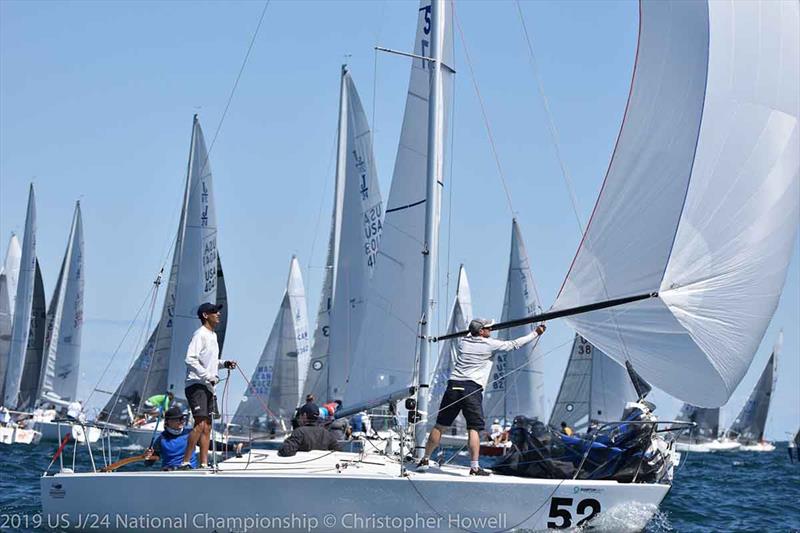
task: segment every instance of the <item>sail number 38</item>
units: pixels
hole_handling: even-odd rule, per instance
[[[555,529],[564,529],[572,527],[573,518],[581,518],[575,525],[579,527],[583,525],[600,512],[601,506],[598,500],[591,498],[580,500],[572,511],[574,502],[573,498],[553,497],[551,501],[548,518],[555,519],[547,521],[547,527]]]

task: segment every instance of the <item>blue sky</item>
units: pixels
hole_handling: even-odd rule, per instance
[[[198,113],[210,144],[264,4],[257,2],[20,2],[0,1],[0,253],[4,254],[10,232],[23,230],[27,186],[32,180],[37,187],[39,219],[38,246],[48,296],[52,291],[66,243],[74,200],[82,201],[86,242],[86,282],[81,389],[85,396],[95,385],[162,265],[177,227],[193,113]],[[330,214],[340,65],[346,58],[374,128],[375,153],[384,200],[388,194],[408,79],[407,59],[373,52],[375,44],[407,51],[413,42],[417,2],[274,2],[270,6],[211,156],[219,225],[219,247],[228,282],[231,319],[225,352],[251,370],[265,342],[284,289],[291,254],[297,254],[303,266],[311,317],[318,302]],[[547,128],[514,2],[459,2],[457,12],[543,303],[550,306],[578,245],[580,234]],[[564,161],[574,182],[581,219],[588,219],[610,158],[629,92],[639,13],[635,2],[539,2],[521,3],[561,142]],[[487,137],[460,35],[456,32],[456,108],[443,204],[441,274],[454,276],[460,263],[466,264],[477,315],[500,317],[507,265],[511,217]],[[760,374],[778,330],[783,326],[786,340],[766,436],[781,440],[800,423],[799,360],[800,287],[796,247],[780,305],[748,375],[723,411],[723,425],[732,421]],[[548,401],[553,402],[570,347],[572,333],[554,321],[543,341]],[[100,386],[114,388],[129,363],[143,324],[137,322]],[[455,282],[440,288],[440,329],[444,328]],[[661,417],[672,417],[680,403],[662,394],[654,395]],[[232,384],[231,409],[245,385],[238,380]]]

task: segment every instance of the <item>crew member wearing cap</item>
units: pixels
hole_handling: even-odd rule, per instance
[[[484,319],[473,319],[469,325],[469,334],[459,341],[457,353],[438,413],[435,427],[431,430],[426,446],[425,455],[418,465],[418,470],[425,470],[429,465],[430,456],[439,444],[442,432],[452,425],[459,413],[463,413],[468,428],[468,443],[471,461],[470,475],[479,475],[484,476],[490,474],[479,466],[480,433],[485,427],[483,412],[483,389],[488,381],[491,371],[493,358],[496,353],[507,352],[518,349],[531,342],[545,331],[545,324],[540,324],[526,336],[504,342],[490,337],[493,321]]]
[[[151,465],[159,456],[161,460],[162,470],[173,470],[181,466],[185,451],[194,451],[194,446],[188,447],[190,437],[192,430],[185,428],[185,415],[178,406],[174,405],[165,412],[164,431],[157,437],[152,446],[146,451],[145,458]],[[192,467],[197,467],[197,453],[190,453],[190,463]]]
[[[218,373],[219,368],[236,369],[236,362],[227,360],[223,361],[219,359],[219,347],[215,330],[220,321],[220,312],[222,306],[204,302],[198,307],[197,315],[202,324],[194,333],[188,347],[185,362],[187,366],[187,373],[185,393],[194,420],[194,424],[180,468],[185,469],[191,468],[190,457],[196,445],[200,446],[199,459],[201,468],[207,467],[211,432],[212,417],[216,410],[214,387],[219,380]]]
[[[310,403],[306,403],[299,410],[299,420],[300,426],[296,428],[284,442],[278,452],[278,456],[288,457],[293,456],[299,451],[323,450],[338,451],[340,450],[337,440],[325,427],[318,425],[319,415],[319,409],[316,404]]]

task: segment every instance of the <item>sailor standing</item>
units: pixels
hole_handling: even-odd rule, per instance
[[[190,462],[193,452],[198,443],[200,447],[199,456],[200,468],[206,468],[208,464],[208,452],[210,444],[212,417],[216,410],[214,388],[219,381],[218,372],[219,368],[236,369],[236,361],[220,361],[219,356],[219,346],[215,329],[220,322],[222,305],[203,303],[198,308],[197,315],[202,324],[194,333],[188,347],[185,362],[187,366],[187,373],[185,393],[194,421],[194,427],[190,435],[180,468],[184,470],[193,468]]]
[[[479,466],[480,439],[479,434],[485,427],[483,411],[483,388],[489,379],[494,355],[501,352],[506,352],[518,349],[531,342],[545,331],[546,326],[542,323],[527,335],[513,340],[503,341],[491,338],[491,327],[494,321],[483,319],[473,319],[469,325],[469,334],[459,341],[456,357],[438,413],[435,427],[431,430],[426,446],[425,454],[418,464],[418,470],[428,469],[430,456],[439,444],[443,431],[452,425],[459,413],[463,413],[468,428],[468,445],[470,453],[470,475],[486,476],[490,474]]]

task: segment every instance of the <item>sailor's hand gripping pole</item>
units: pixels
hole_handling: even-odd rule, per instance
[[[618,306],[639,301],[658,297],[658,292],[650,292],[642,294],[626,297],[560,310],[541,313],[527,317],[494,324],[488,329],[495,330],[506,329],[522,325],[576,315]],[[466,330],[431,338],[432,342],[436,342],[467,335],[469,331]]]

